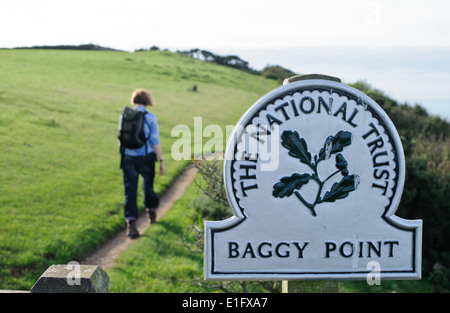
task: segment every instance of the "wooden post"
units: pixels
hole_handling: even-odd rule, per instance
[[[313,79],[319,79],[332,81],[336,82],[341,83],[341,79],[336,77],[320,74],[306,74],[304,75],[297,75],[287,78],[283,81],[283,85],[284,85],[297,81]]]
[[[338,281],[282,281],[282,293],[338,293]]]
[[[282,281],[282,292],[285,293],[338,293],[338,281]],[[341,79],[336,77],[320,74],[308,74],[304,75],[297,75],[287,78],[283,81],[283,85],[285,85],[297,81],[313,79],[320,79],[333,81],[341,83]]]

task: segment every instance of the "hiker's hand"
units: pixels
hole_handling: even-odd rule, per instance
[[[165,174],[165,165],[164,160],[161,160],[160,163],[160,174],[161,176]]]

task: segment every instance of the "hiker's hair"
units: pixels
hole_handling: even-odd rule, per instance
[[[141,104],[146,106],[148,105],[152,106],[154,105],[150,92],[144,89],[139,88],[134,91],[131,97],[131,104]]]

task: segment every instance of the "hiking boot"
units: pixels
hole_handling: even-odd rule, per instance
[[[149,216],[150,222],[152,224],[156,223],[156,216],[157,218],[156,210],[154,209],[148,209],[146,210]]]
[[[136,227],[136,223],[134,221],[132,222],[129,221],[128,224],[128,232],[127,236],[133,239],[134,239],[140,236],[140,235]]]

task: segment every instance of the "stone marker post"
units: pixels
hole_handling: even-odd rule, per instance
[[[106,272],[100,267],[96,265],[78,265],[74,266],[62,265],[51,265],[41,276],[31,289],[30,293],[109,293],[109,278]]]

